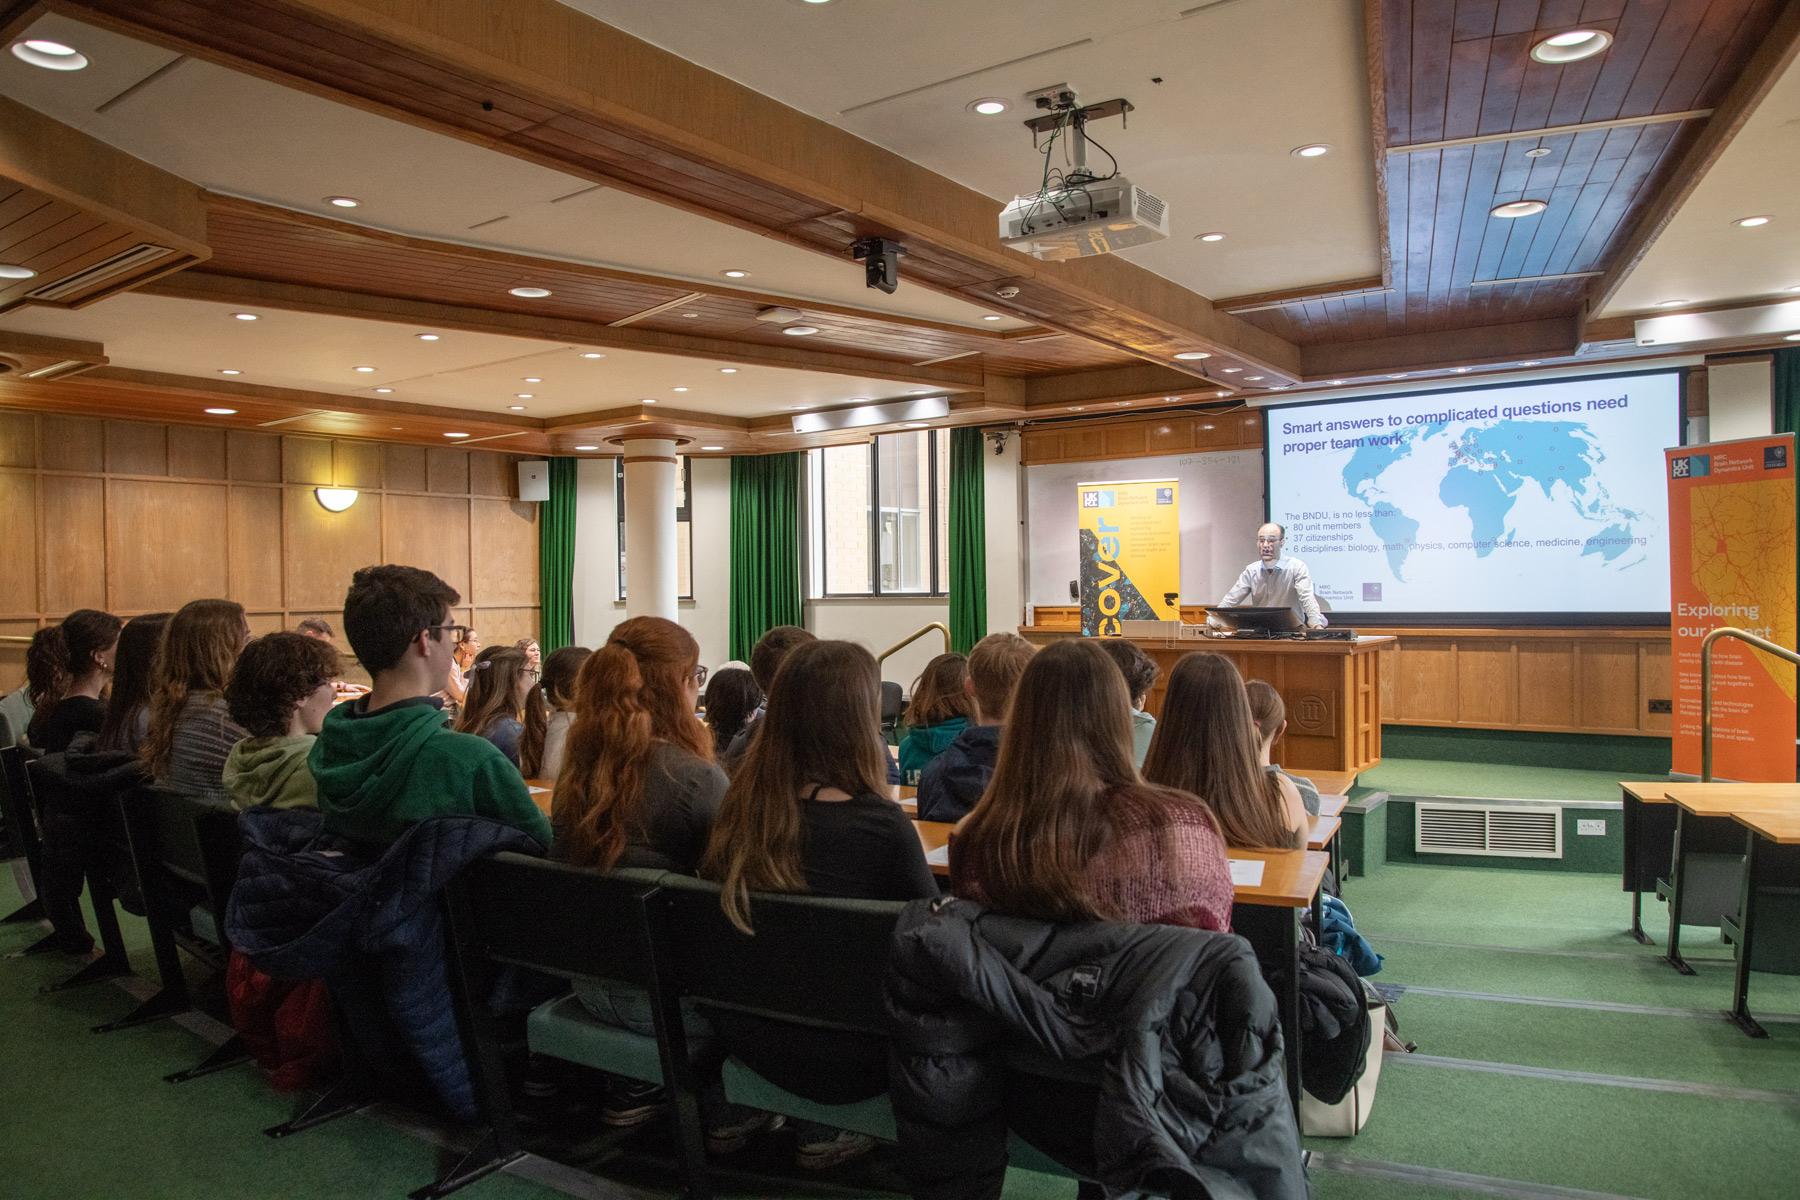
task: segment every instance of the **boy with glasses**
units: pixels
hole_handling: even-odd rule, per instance
[[[431,817],[457,815],[488,817],[522,829],[547,847],[552,839],[548,820],[531,799],[520,773],[500,750],[484,738],[450,731],[437,693],[444,689],[454,652],[469,630],[451,622],[450,611],[461,596],[432,573],[406,566],[384,565],[359,569],[345,598],[344,635],[374,683],[368,696],[338,706],[327,716],[309,757],[326,830],[362,841],[384,844],[394,841],[409,825]]]

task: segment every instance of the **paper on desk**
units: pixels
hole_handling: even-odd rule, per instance
[[[549,793],[552,789],[543,787],[533,786],[529,786],[527,791],[531,794],[544,794]]]
[[[1239,860],[1231,859],[1229,863],[1231,881],[1234,887],[1252,887],[1259,886],[1263,879],[1265,863],[1261,860]]]
[[[930,851],[926,855],[926,860],[929,865],[949,866],[949,847],[947,843]]]

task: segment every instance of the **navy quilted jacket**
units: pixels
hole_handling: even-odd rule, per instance
[[[481,817],[441,817],[419,822],[384,849],[323,832],[318,810],[254,808],[239,815],[245,851],[227,912],[227,938],[258,969],[282,980],[324,978],[364,1058],[378,1067],[407,1061],[419,1068],[450,1115],[468,1121],[477,1116],[470,1076],[454,1014],[448,978],[439,892],[467,863],[500,851],[544,852],[537,840],[511,826]]]

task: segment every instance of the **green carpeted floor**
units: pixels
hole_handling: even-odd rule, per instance
[[[1457,797],[1492,799],[1556,800],[1570,803],[1620,800],[1619,779],[1649,777],[1616,771],[1586,770],[1486,762],[1477,764],[1422,758],[1413,759],[1384,757],[1378,764],[1361,772],[1355,781],[1359,791],[1384,791],[1394,796]]]
[[[1387,958],[1377,982],[1400,989],[1397,1010],[1421,1057],[1388,1059],[1369,1127],[1355,1140],[1315,1140],[1314,1189],[1320,1200],[1435,1200],[1453,1196],[1695,1198],[1744,1200],[1800,1194],[1800,1023],[1770,1021],[1768,1041],[1752,1042],[1715,1015],[1730,997],[1730,952],[1704,930],[1686,935],[1699,976],[1680,978],[1624,933],[1629,906],[1614,877],[1392,864],[1351,883],[1347,897],[1361,926]],[[42,996],[37,989],[71,970],[66,959],[0,960],[0,1195],[12,1200],[89,1196],[125,1200],[238,1195],[300,1200],[401,1196],[434,1175],[444,1152],[376,1115],[354,1116],[279,1143],[259,1133],[295,1107],[242,1066],[176,1088],[159,1076],[196,1062],[210,1043],[177,1023],[93,1036],[87,1026],[123,1014],[133,1000],[113,983]],[[641,1198],[672,1195],[674,1179],[644,1163],[584,1183],[531,1162],[467,1189],[468,1200],[585,1195]],[[880,1193],[839,1180],[813,1184],[739,1174],[720,1179],[721,1195],[839,1197]],[[1751,998],[1759,1015],[1800,1014],[1800,979],[1757,975]],[[1073,1200],[1068,1182],[1016,1171],[1008,1179],[1008,1200]],[[0,954],[11,954],[37,935],[37,927],[0,926]],[[10,873],[0,870],[0,908],[14,904]],[[1653,1013],[1617,1011],[1607,1005],[1651,1006]],[[140,944],[142,926],[128,921],[128,937]]]

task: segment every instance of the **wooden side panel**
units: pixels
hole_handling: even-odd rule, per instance
[[[46,415],[40,418],[41,465],[43,469],[100,473],[104,468],[104,442],[101,422],[92,419]]]
[[[1452,722],[1456,720],[1458,693],[1456,670],[1456,648],[1454,643],[1421,643],[1415,646],[1408,646],[1400,661],[1396,711],[1387,715],[1394,721],[1437,721]]]
[[[523,461],[510,456],[493,453],[473,452],[469,457],[470,491],[472,495],[505,498],[512,498],[517,490],[517,477],[516,462]]]
[[[471,546],[475,573],[468,599],[478,607],[530,606],[539,604],[538,505],[523,502],[476,499],[472,501]]]
[[[104,555],[95,551],[106,544],[104,481],[96,477],[48,476],[42,478],[39,534],[42,556],[41,601],[44,613],[55,619],[79,607],[107,607]],[[98,422],[89,422],[95,434],[92,447],[97,458],[100,447]]]
[[[468,453],[448,448],[432,448],[427,450],[427,491],[442,494],[466,494],[469,489]]]
[[[354,570],[381,561],[382,496],[366,495],[344,513],[330,513],[316,503],[308,487],[286,487],[283,504],[287,537],[284,552],[288,607],[293,610],[341,608],[344,594]]]
[[[278,609],[283,607],[283,534],[282,489],[275,487],[232,487],[229,496],[229,595],[250,609]]]
[[[382,483],[382,451],[379,445],[361,442],[337,441],[333,443],[333,483],[339,487],[366,489],[380,488]]]
[[[1516,695],[1517,680],[1512,643],[1500,640],[1473,640],[1455,642],[1457,701],[1453,714],[1460,723],[1492,727],[1505,727],[1515,723],[1517,710]]]
[[[540,636],[539,621],[539,609],[535,607],[504,607],[500,608],[477,608],[471,618],[473,626],[479,630],[484,645],[509,645],[522,638],[536,639]]]
[[[104,434],[106,471],[113,474],[146,475],[168,475],[168,460],[166,426],[133,422],[107,421]]]
[[[1524,727],[1565,729],[1577,727],[1577,715],[1574,689],[1576,645],[1573,641],[1523,641],[1518,648],[1518,721]]]
[[[5,568],[0,570],[0,613],[11,614],[35,613],[38,609],[37,549],[32,536],[37,527],[37,476],[27,471],[0,471],[0,512],[6,513],[9,532]]]
[[[31,414],[17,412],[0,412],[0,467],[32,467],[36,465],[36,420]]]
[[[430,571],[440,577],[467,600],[470,593],[470,530],[469,503],[466,499],[396,495],[387,497],[383,506],[383,540],[385,559]]]
[[[292,436],[284,436],[281,440],[282,466],[282,480],[287,483],[327,486],[333,485],[333,443],[327,439]]]
[[[1577,693],[1581,726],[1592,732],[1635,733],[1639,730],[1638,680],[1639,676],[1637,647],[1631,642],[1591,643],[1582,646],[1578,661]]]
[[[180,478],[219,480],[227,478],[226,432],[222,430],[177,425],[167,427],[169,476]]]
[[[387,445],[383,447],[384,471],[384,487],[391,491],[423,492],[427,489],[426,448],[415,446]]]
[[[266,483],[280,483],[282,463],[281,440],[278,436],[237,431],[231,431],[228,436],[229,478],[234,481]]]
[[[1665,640],[1660,642],[1642,642],[1638,643],[1639,657],[1639,690],[1638,723],[1641,730],[1646,733],[1667,735],[1672,732],[1672,716],[1670,712],[1650,712],[1650,704],[1654,701],[1672,701],[1673,692],[1671,645]]]
[[[109,479],[106,510],[106,558],[110,605],[119,612],[174,610],[193,598],[228,596],[227,488],[211,484]]]

